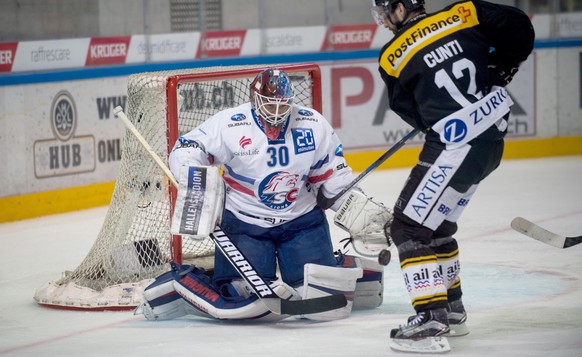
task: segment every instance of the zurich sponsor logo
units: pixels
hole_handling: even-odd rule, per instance
[[[459,142],[463,140],[467,134],[468,130],[466,124],[462,120],[458,119],[452,119],[447,122],[444,127],[444,136],[447,141],[452,142]]]
[[[246,116],[244,114],[241,113],[233,115],[230,119],[233,121],[241,121],[246,119]]]
[[[335,155],[338,156],[342,157],[344,156],[343,151],[343,146],[340,144],[335,150]]]
[[[304,109],[300,109],[298,112],[299,115],[304,116],[313,116],[314,113],[308,110]]]

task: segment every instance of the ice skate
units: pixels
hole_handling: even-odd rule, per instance
[[[447,309],[447,315],[449,324],[450,332],[446,335],[450,337],[455,337],[464,336],[468,334],[469,330],[465,323],[467,319],[467,314],[464,307],[461,299],[449,302],[449,305]]]
[[[414,318],[410,319],[406,325],[402,325],[398,328],[391,331],[390,337],[390,346],[393,350],[406,352],[429,353],[441,353],[450,351],[450,346],[445,335],[449,332],[447,310],[443,308],[426,311],[418,313]]]
[[[450,331],[444,336],[451,337],[457,337],[464,336],[469,334],[469,330],[465,323],[467,318],[467,315],[462,302],[460,299],[449,303],[449,305],[447,308],[447,315]],[[408,318],[409,323],[418,316],[414,315]]]

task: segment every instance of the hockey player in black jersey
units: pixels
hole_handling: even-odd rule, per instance
[[[390,346],[398,351],[444,352],[450,349],[446,336],[461,335],[469,332],[464,325],[466,314],[462,301],[458,244],[453,236],[457,230],[457,220],[481,181],[497,168],[502,156],[509,112],[512,101],[504,87],[512,80],[520,65],[532,52],[535,34],[529,18],[517,8],[475,0],[457,2],[433,14],[426,14],[423,0],[373,0],[372,13],[379,24],[391,30],[395,36],[382,48],[379,58],[379,72],[387,87],[390,107],[407,123],[426,134],[424,146],[394,207],[394,220],[385,230],[398,248],[402,274],[416,314],[405,324],[391,331]]]

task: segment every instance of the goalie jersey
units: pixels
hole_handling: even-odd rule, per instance
[[[318,190],[323,190],[324,197],[333,197],[352,181],[352,171],[344,159],[341,142],[326,119],[318,112],[310,108],[295,105],[278,137],[274,140],[269,140],[265,134],[262,123],[256,116],[249,102],[237,107],[224,110],[216,114],[192,131],[180,137],[176,143],[169,159],[170,169],[177,178],[181,166],[222,165],[224,169],[223,178],[226,184],[226,197],[225,208],[235,214],[237,218],[245,222],[263,227],[272,227],[297,218],[314,209]]]

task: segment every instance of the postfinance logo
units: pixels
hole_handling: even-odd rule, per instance
[[[455,5],[450,9],[425,18],[404,32],[394,40],[382,54],[380,64],[384,71],[391,76],[398,77],[402,70],[414,55],[423,48],[452,33],[478,25],[477,12],[472,2],[466,2]]]

